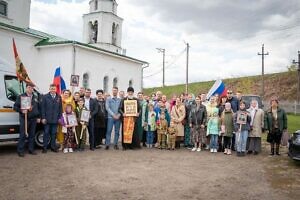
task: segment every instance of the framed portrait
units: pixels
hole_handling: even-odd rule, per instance
[[[79,75],[71,75],[71,80],[70,85],[73,86],[78,87],[79,85]]]
[[[74,114],[70,114],[72,115],[67,115],[69,125],[73,126],[77,126],[78,125],[76,117]]]
[[[20,106],[21,110],[29,110],[31,107],[31,98],[26,96],[21,96],[21,105]]]
[[[128,116],[136,116],[137,114],[137,101],[135,100],[124,100],[124,113]]]
[[[90,116],[90,111],[84,110],[82,110],[80,121],[87,122],[89,122]]]
[[[239,112],[237,116],[237,123],[240,124],[246,124],[247,122],[247,112]]]

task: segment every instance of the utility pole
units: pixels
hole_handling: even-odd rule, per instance
[[[188,93],[188,75],[189,61],[189,50],[190,46],[189,43],[186,43],[186,47],[187,45],[186,50],[187,54],[186,55],[186,84],[185,89],[187,95]]]
[[[165,49],[163,48],[155,48],[157,49],[159,53],[163,53],[163,87],[165,87]]]
[[[267,52],[268,53],[264,53],[264,44],[262,44],[262,53],[259,53],[257,54],[262,56],[262,75],[261,79],[262,77],[261,82],[261,96],[263,100],[264,98],[264,93],[265,95],[264,88],[265,88],[264,83],[264,57],[270,54]]]
[[[300,101],[300,51],[298,51],[298,61],[297,63],[294,59],[293,62],[293,64],[298,64],[298,71],[297,69],[298,73],[298,80],[297,95],[297,102],[299,105]]]

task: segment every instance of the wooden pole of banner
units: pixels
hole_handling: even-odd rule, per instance
[[[25,112],[25,136],[28,137],[28,123],[27,120],[28,122],[27,117],[27,112]]]

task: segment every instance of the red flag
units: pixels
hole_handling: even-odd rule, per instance
[[[19,57],[16,46],[14,39],[13,40],[13,48],[16,64],[16,74],[18,78],[18,79],[20,82],[23,81],[28,84],[30,84],[34,86],[36,85],[31,81],[31,79],[29,77],[24,65],[23,64]]]

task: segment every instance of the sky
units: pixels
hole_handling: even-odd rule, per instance
[[[186,57],[186,43],[190,44],[189,65],[189,82],[195,82],[261,74],[261,56],[256,55],[261,51],[262,44],[266,45],[264,50],[270,54],[265,57],[265,73],[272,73],[286,71],[293,59],[297,59],[297,53],[300,48],[300,1],[296,0],[275,0],[226,0],[117,0],[118,6],[118,15],[124,19],[123,25],[122,48],[126,49],[127,55],[149,62],[150,66],[144,70],[144,87],[162,86],[162,53],[158,52],[156,48],[164,48],[166,52],[166,72],[165,79],[166,85],[171,85],[185,83]],[[82,41],[82,15],[89,12],[89,0],[31,0],[31,28],[37,29],[69,39]]]

